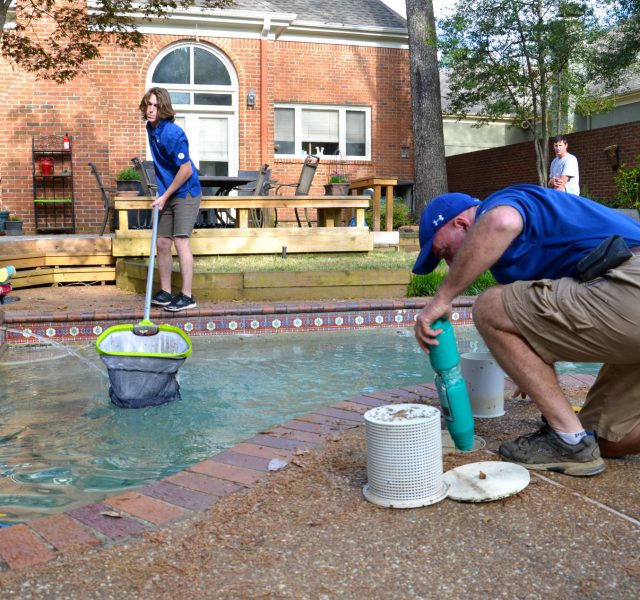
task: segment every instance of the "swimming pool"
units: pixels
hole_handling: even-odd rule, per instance
[[[429,361],[418,348],[411,328],[312,333],[291,333],[193,338],[194,352],[180,370],[183,401],[139,410],[122,410],[109,403],[107,373],[92,344],[73,346],[80,358],[68,354],[64,347],[11,347],[3,353],[0,376],[5,392],[0,407],[0,522],[15,523],[84,505],[164,477],[288,419],[363,393],[433,381]],[[457,326],[456,333],[460,352],[479,351],[486,349],[472,326]],[[593,372],[593,368],[569,366],[582,372]]]

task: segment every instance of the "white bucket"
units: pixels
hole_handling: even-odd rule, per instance
[[[414,404],[399,404],[378,407],[367,411],[364,415],[367,451],[367,466],[368,482],[363,489],[364,496],[368,501],[381,506],[395,508],[411,508],[429,505],[440,501],[446,497],[447,488],[443,480],[443,471],[440,411],[434,407]]]
[[[490,353],[486,352],[466,353],[461,355],[461,371],[466,383],[473,416],[483,418],[492,418],[504,415],[504,373]]]

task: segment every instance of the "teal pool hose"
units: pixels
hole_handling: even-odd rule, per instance
[[[472,450],[474,441],[474,426],[473,417],[466,386],[459,367],[459,355],[452,324],[447,320],[439,319],[432,324],[433,329],[444,329],[438,337],[439,346],[431,346],[429,356],[432,367],[436,374],[435,379],[436,386],[446,426],[457,449],[464,451]]]

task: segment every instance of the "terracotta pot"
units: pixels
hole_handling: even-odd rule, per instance
[[[348,182],[344,183],[325,184],[325,195],[348,195],[350,186]]]

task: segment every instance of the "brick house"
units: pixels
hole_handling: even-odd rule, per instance
[[[101,58],[87,63],[83,74],[64,86],[40,80],[0,59],[1,100],[4,108],[0,117],[4,142],[0,148],[0,199],[4,208],[24,218],[26,233],[35,232],[32,180],[32,136],[70,133],[72,141],[75,230],[79,233],[96,233],[103,214],[101,198],[86,163],[95,162],[108,186],[133,156],[147,157],[145,128],[137,107],[146,89],[153,84],[169,88],[179,124],[187,130],[193,158],[202,172],[209,174],[234,174],[239,169],[257,169],[263,162],[272,166],[272,177],[281,182],[296,182],[306,152],[322,154],[312,191],[321,193],[339,152],[348,162],[347,172],[353,177],[379,173],[413,179],[413,161],[401,149],[412,146],[408,37],[406,21],[378,0],[314,2],[309,0],[239,0],[233,9],[210,11],[196,9],[175,11],[169,19],[139,23],[147,43],[135,52],[105,47]]]

